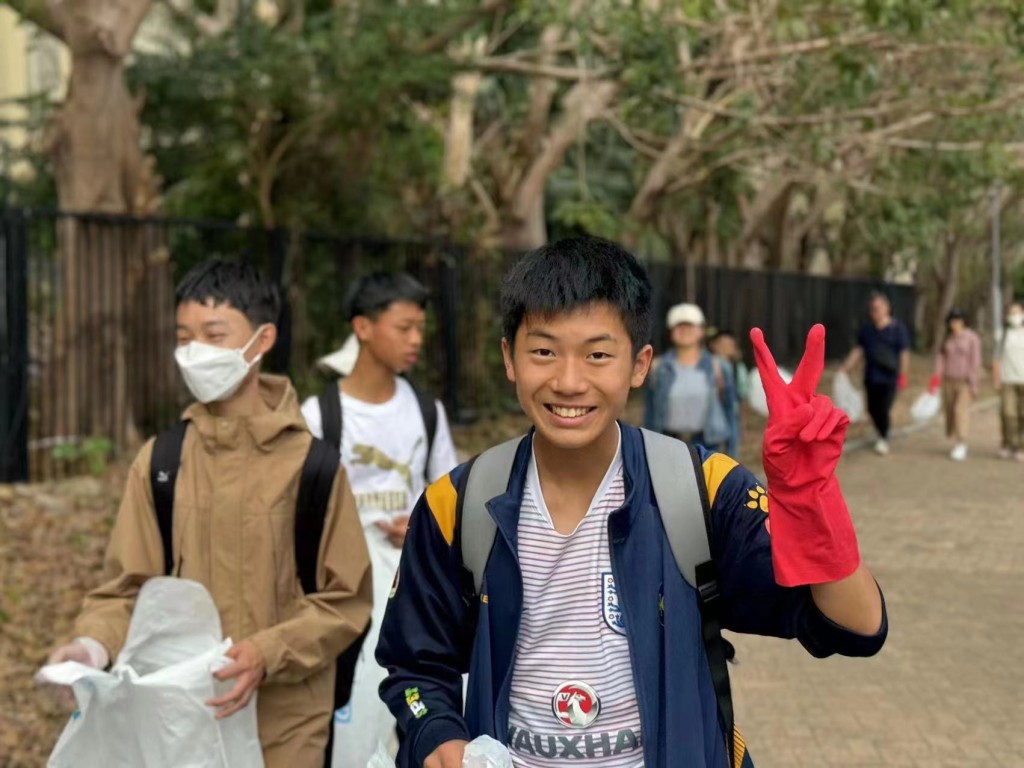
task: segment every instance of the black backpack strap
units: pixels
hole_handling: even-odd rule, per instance
[[[325,441],[313,438],[302,468],[295,513],[295,557],[298,574],[304,593],[311,594],[318,591],[316,575],[319,550],[334,481],[338,471],[340,461],[339,452]]]
[[[320,409],[323,434],[323,440],[340,452],[342,433],[342,412],[337,378],[326,381],[322,391],[318,398]]]
[[[709,663],[712,680],[729,754],[729,765],[736,765],[737,748],[744,750],[741,739],[738,743],[728,666],[728,661],[734,657],[735,652],[731,644],[723,638],[719,615],[720,595],[715,565],[713,559],[696,565],[696,577],[702,628],[702,636]],[[700,495],[708,541],[712,542],[713,529],[711,515],[711,508],[701,462],[697,451],[692,445],[688,445]]]
[[[154,441],[150,469],[150,482],[154,505],[154,510],[161,538],[164,558],[164,573],[171,576],[173,569],[173,518],[176,480],[181,462],[181,452],[188,421],[182,420],[160,433]]]
[[[298,576],[305,594],[315,593],[318,588],[316,576],[319,551],[334,482],[337,475],[340,459],[339,452],[325,441],[313,438],[301,473],[295,516],[295,556]],[[363,633],[337,657],[335,668],[334,693],[334,711],[344,707],[350,700],[356,666],[369,631],[368,624]],[[333,752],[333,719],[328,731],[324,766],[330,768]]]
[[[436,399],[431,395],[414,389],[425,428],[427,440],[427,451],[424,468],[425,478],[428,485],[433,481],[430,475],[430,463],[433,445],[437,429],[438,419],[438,407]]]

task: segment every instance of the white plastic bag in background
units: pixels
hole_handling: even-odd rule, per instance
[[[761,379],[759,370],[755,368],[750,372],[749,379],[749,391],[747,401],[751,408],[756,412],[765,417],[768,417],[768,409],[766,397]],[[792,374],[787,370],[780,367],[778,370],[781,377],[787,384],[792,380]]]
[[[243,710],[219,722],[205,702],[231,688],[233,681],[217,682],[212,673],[231,662],[224,655],[233,643],[221,639],[220,617],[207,590],[196,582],[175,578],[158,578],[149,580],[140,590],[125,645],[109,673],[73,662],[46,666],[38,674],[39,681],[71,686],[79,708],[67,724],[47,764],[51,768],[163,768],[186,765],[193,768],[262,768],[263,760],[258,736],[255,697]]]
[[[939,413],[941,406],[941,396],[937,393],[924,392],[916,399],[911,407],[911,416],[917,422],[924,422],[933,418]]]
[[[852,423],[863,419],[864,409],[864,403],[862,393],[854,385],[846,373],[838,372],[833,381],[833,387],[832,398],[836,406],[846,413]]]
[[[512,762],[510,754],[506,747],[496,740],[488,736],[480,736],[469,744],[466,749],[463,760],[463,768],[512,768]]]

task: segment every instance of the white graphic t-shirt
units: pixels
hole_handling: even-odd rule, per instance
[[[570,536],[556,532],[540,488],[535,459],[531,457],[519,520],[519,556],[523,577],[523,612],[511,684],[508,745],[516,766],[558,766],[569,765],[634,768],[643,766],[641,726],[624,618],[612,571],[608,537],[608,517],[624,504],[625,492],[620,447],[583,520]]]
[[[409,515],[425,487],[426,432],[416,395],[409,382],[398,376],[395,395],[386,402],[377,404],[367,403],[339,392],[343,417],[341,454],[364,526],[368,527],[378,521]],[[438,402],[438,419],[428,474],[433,482],[457,466],[456,454],[443,406]],[[310,396],[302,405],[302,412],[313,435],[323,438],[322,420],[318,399]]]

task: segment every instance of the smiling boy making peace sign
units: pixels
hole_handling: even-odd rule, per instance
[[[534,428],[518,447],[506,490],[485,504],[497,530],[478,590],[464,563],[459,529],[469,467],[465,464],[429,487],[413,513],[399,572],[381,631],[378,659],[390,671],[380,693],[397,717],[402,735],[399,766],[458,767],[467,741],[484,733],[505,742],[516,766],[574,765],[673,768],[753,766],[741,740],[728,733],[717,704],[695,590],[682,576],[667,541],[640,431],[619,422],[631,389],[642,386],[652,359],[650,285],[643,267],[618,245],[594,238],[575,238],[544,247],[520,260],[507,275],[502,292],[504,367]],[[768,499],[752,474],[728,457],[697,448],[710,506],[710,545],[720,593],[718,615],[726,629],[800,640],[812,655],[868,656],[880,650],[888,627],[880,591],[860,559],[853,527],[834,474],[848,421],[826,398],[815,394],[824,359],[824,328],[814,326],[798,372],[789,386],[782,381],[760,331],[752,334],[771,413],[763,447]],[[469,672],[468,700],[463,710],[461,674]]]

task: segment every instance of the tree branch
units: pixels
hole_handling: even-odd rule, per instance
[[[657,161],[662,152],[657,148],[644,143],[621,121],[613,114],[609,112],[602,117],[620,136],[627,144],[640,154]]]
[[[529,107],[522,133],[520,144],[526,157],[533,157],[539,150],[541,141],[549,126],[551,107],[557,88],[557,81],[551,78],[534,78],[529,85]],[[559,25],[552,24],[545,27],[540,34],[540,65],[551,66],[555,60],[555,48],[560,42],[563,32]]]
[[[562,162],[568,149],[578,141],[580,134],[591,120],[605,112],[618,90],[618,85],[611,81],[578,83],[564,97],[565,112],[546,140],[543,151],[533,162],[519,186],[512,207],[512,216],[521,221],[525,220],[531,207],[543,190],[549,176]]]
[[[563,80],[577,81],[585,79],[594,79],[603,77],[611,71],[607,68],[594,69],[563,67],[532,62],[516,58],[483,57],[478,59],[462,62],[466,68],[489,72],[519,74]]]
[[[972,152],[981,151],[990,147],[997,147],[1011,153],[1019,154],[1024,160],[1024,142],[987,142],[978,140],[961,142],[953,141],[934,141],[910,139],[893,138],[882,141],[887,146],[897,148],[919,150],[931,150],[945,152]]]
[[[441,52],[456,38],[486,16],[503,10],[510,4],[510,0],[483,0],[480,7],[452,24],[447,28],[430,37],[414,48],[414,54],[428,54]]]
[[[755,63],[762,63],[801,54],[820,52],[836,48],[872,45],[889,40],[885,34],[872,32],[858,31],[833,38],[819,38],[754,52],[750,54],[723,61],[711,60],[697,61],[677,67],[677,71],[684,73],[689,72],[699,72],[710,69],[730,68]]]

